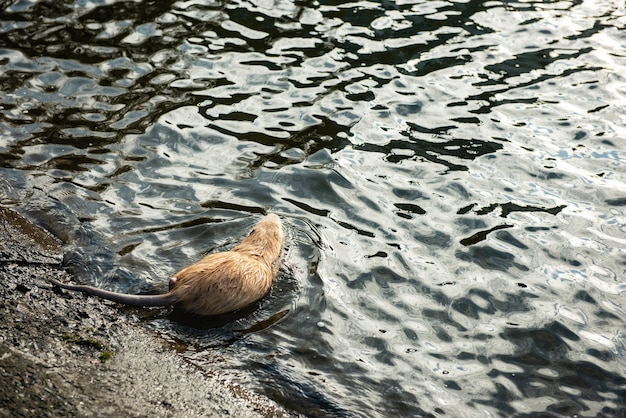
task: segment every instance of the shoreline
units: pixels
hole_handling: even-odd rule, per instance
[[[70,277],[62,267],[62,248],[52,237],[10,208],[0,207],[0,383],[0,417],[62,416],[193,417],[290,417],[295,415],[270,399],[261,395],[202,372],[184,360],[164,339],[142,327],[134,317],[120,312],[114,304],[80,294],[72,294],[55,290],[48,280],[70,281]]]

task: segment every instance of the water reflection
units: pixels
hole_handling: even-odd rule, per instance
[[[201,368],[210,368],[214,349],[224,354],[222,371],[307,416],[345,416],[620,415],[624,401],[623,273],[624,189],[623,115],[625,62],[621,34],[626,24],[623,11],[612,1],[464,2],[192,1],[169,2],[82,2],[14,1],[4,7],[0,23],[0,201],[17,205],[66,242],[66,266],[82,281],[116,290],[145,293],[163,289],[170,274],[210,252],[229,248],[267,210],[281,213],[288,232],[286,266],[269,297],[242,315],[204,329],[178,320],[165,311],[131,311],[184,349],[182,355]]]

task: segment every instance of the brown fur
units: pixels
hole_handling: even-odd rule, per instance
[[[269,290],[273,280],[278,272],[281,252],[284,238],[280,219],[277,215],[271,214],[263,218],[243,241],[230,251],[212,254],[205,257],[198,262],[176,273],[170,281],[171,290],[167,294],[157,295],[129,295],[107,291],[89,286],[69,285],[52,280],[54,284],[67,289],[81,291],[121,303],[137,306],[161,306],[174,304],[189,313],[206,316],[222,314],[240,309],[262,298]]]

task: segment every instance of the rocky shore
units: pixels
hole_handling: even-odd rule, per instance
[[[220,379],[217,359],[214,373],[208,375],[185,362],[173,347],[154,333],[143,328],[134,317],[121,313],[113,304],[79,294],[70,294],[53,288],[48,281],[51,277],[61,281],[71,280],[62,267],[62,249],[51,236],[9,208],[0,207],[0,417],[58,417],[65,416],[88,417],[220,417],[224,416],[247,417],[287,417],[292,415],[269,399]]]

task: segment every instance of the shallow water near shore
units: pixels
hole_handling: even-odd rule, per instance
[[[169,276],[207,253],[231,248],[266,211],[280,214],[286,231],[285,263],[271,293],[249,310],[209,327],[190,326],[163,310],[121,310],[142,316],[145,324],[171,340],[188,361],[207,371],[214,370],[215,351],[225,354],[218,371],[306,416],[622,416],[626,411],[626,160],[624,107],[626,103],[626,12],[620,2],[579,0],[553,2],[447,1],[332,2],[316,1],[190,1],[175,2],[85,1],[68,2],[18,1],[6,3],[0,16],[0,203],[14,206],[61,239],[66,249],[65,263],[80,282],[131,293],[165,291]]]

